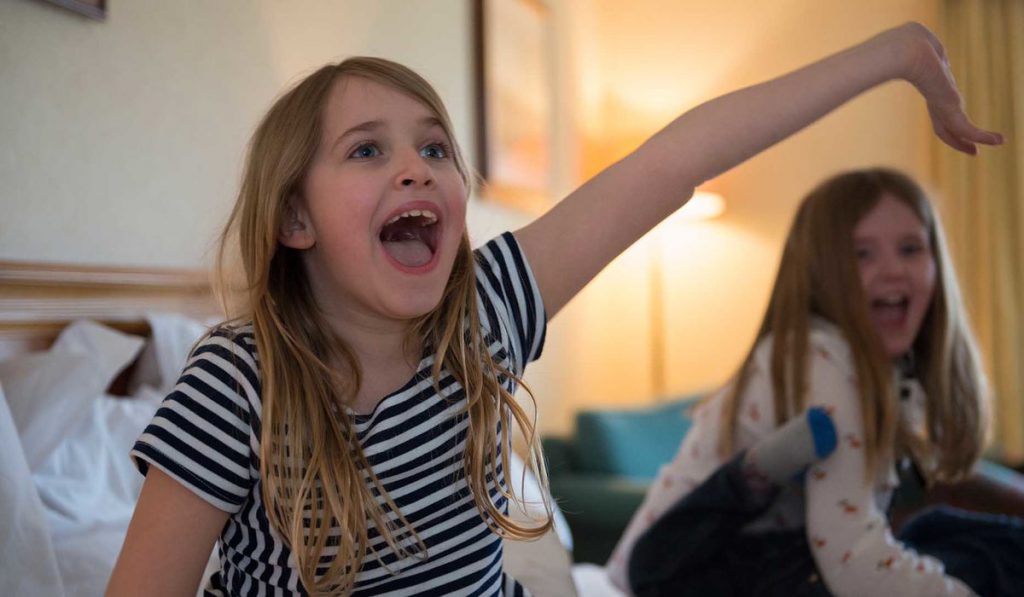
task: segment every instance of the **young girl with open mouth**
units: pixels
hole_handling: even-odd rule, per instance
[[[514,594],[523,589],[502,571],[501,537],[532,539],[549,529],[550,519],[524,527],[507,516],[514,483],[506,478],[511,427],[517,424],[528,439],[534,465],[544,477],[532,422],[512,396],[527,363],[541,355],[547,321],[617,255],[686,201],[696,186],[794,133],[865,90],[893,79],[905,79],[924,95],[938,135],[954,148],[973,154],[976,143],[999,144],[1000,136],[976,128],[965,116],[940,43],[922,26],[909,23],[780,78],[712,100],[682,115],[625,158],[590,180],[533,223],[471,250],[464,218],[472,179],[441,101],[427,82],[403,66],[380,59],[355,58],[321,68],[277,100],[252,137],[240,192],[223,243],[238,250],[245,280],[245,300],[232,318],[197,346],[179,382],[131,452],[146,479],[108,594],[183,595],[195,592],[211,547],[219,546],[220,569],[205,588],[209,594],[268,595],[291,594]]]

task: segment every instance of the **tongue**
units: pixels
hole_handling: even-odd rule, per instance
[[[902,305],[875,305],[872,309],[874,319],[880,323],[888,325],[898,325],[902,324],[906,313],[906,306]]]
[[[384,250],[394,259],[401,264],[407,267],[419,267],[428,263],[432,257],[432,253],[428,245],[420,240],[416,239],[408,239],[410,240],[392,241],[385,241],[383,244]]]

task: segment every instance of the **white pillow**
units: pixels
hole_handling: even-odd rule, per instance
[[[129,456],[131,447],[155,414],[159,402],[151,396],[126,398],[103,395],[94,398],[87,415],[67,433],[65,439],[33,473],[33,479],[47,512],[55,541],[59,543],[63,538],[100,528],[119,529],[123,533],[130,520],[144,477],[138,474]]]
[[[75,427],[88,412],[91,401],[104,390],[107,382],[96,369],[91,359],[85,355],[42,352],[24,354],[0,363],[0,382],[4,387],[14,424],[21,438],[25,458],[31,470],[35,470],[56,448],[64,438],[68,430]]]
[[[628,597],[626,593],[613,584],[608,573],[607,568],[590,563],[581,563],[573,566],[572,574],[578,594],[588,597]]]
[[[142,346],[143,340],[83,319],[65,328],[49,351],[20,355],[0,363],[0,382],[4,386],[13,420],[22,439],[22,447],[31,470],[35,471],[53,452],[67,434],[89,413],[92,402],[104,392],[120,371],[130,364]]]
[[[572,597],[576,595],[575,585],[572,574],[572,564],[570,554],[561,544],[556,533],[550,531],[535,541],[516,541],[503,538],[503,571],[514,578],[536,597]]]
[[[527,511],[518,513],[527,515],[521,520],[542,519],[545,513],[542,499],[544,495],[537,479],[531,470],[526,469],[525,464],[518,454],[513,451],[510,456],[510,466],[506,480],[516,493],[525,503]],[[560,542],[568,552],[573,550],[573,540],[568,523],[556,502],[548,495],[552,508],[554,530]],[[518,515],[513,510],[513,516]]]
[[[50,531],[40,499],[32,482],[28,465],[21,447],[13,419],[7,405],[2,388],[0,388],[0,506],[0,595],[63,595],[64,591],[50,536]]]
[[[138,474],[128,455],[131,447],[158,408],[158,400],[151,396],[126,398],[103,395],[93,399],[89,412],[32,475],[46,513],[63,584],[68,595],[102,595],[120,551],[144,477]]]
[[[536,541],[523,541],[503,540],[503,569],[538,597],[551,596],[572,596],[576,593],[571,571],[572,567],[571,556],[572,540],[567,522],[556,504],[552,501],[554,528]],[[525,512],[514,504],[510,506],[510,514],[514,520],[521,523],[544,518],[545,514],[542,499],[543,493],[536,478],[525,466],[522,460],[513,452],[510,456],[510,466],[506,479],[517,495],[523,499],[526,507]]]
[[[140,356],[133,376],[129,383],[129,392],[134,396],[141,387],[147,386],[156,390],[161,398],[172,390],[186,364],[187,359],[195,343],[208,331],[209,327],[200,322],[179,314],[167,313],[154,313],[146,316],[152,332],[150,339]]]
[[[142,337],[125,334],[91,320],[79,320],[70,324],[61,333],[51,348],[51,352],[81,354],[89,356],[99,375],[108,381],[101,391],[105,390],[120,372],[133,362],[144,344]]]

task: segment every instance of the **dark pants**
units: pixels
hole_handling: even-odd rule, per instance
[[[631,554],[628,575],[632,590],[639,597],[670,595],[816,596],[829,594],[820,579],[803,532],[797,531],[742,535],[741,529],[764,511],[771,502],[770,496],[755,496],[750,492],[742,474],[743,453],[719,469],[702,484],[678,501],[639,538]]]
[[[638,539],[631,554],[628,574],[631,588],[638,597],[668,595],[830,596],[817,570],[803,530],[745,535],[739,531],[763,512],[772,501],[751,493],[742,475],[743,453],[724,465],[696,489],[679,500]],[[1019,519],[972,514],[945,508],[927,511],[907,524],[899,538],[908,547],[941,560],[949,574],[962,580],[982,596],[1024,595],[1024,527]]]
[[[1024,521],[1013,517],[973,513],[946,507],[935,507],[915,517],[905,525],[898,538],[906,545],[919,553],[929,555],[943,562],[946,573],[961,580],[983,597],[1024,595]]]

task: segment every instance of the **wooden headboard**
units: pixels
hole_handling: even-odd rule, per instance
[[[150,312],[176,312],[199,319],[206,319],[221,313],[211,295],[208,273],[198,270],[88,266],[0,261],[0,359],[22,352],[45,349],[51,344],[64,326],[75,319],[89,318],[127,332],[145,336],[150,332],[143,316]]]

